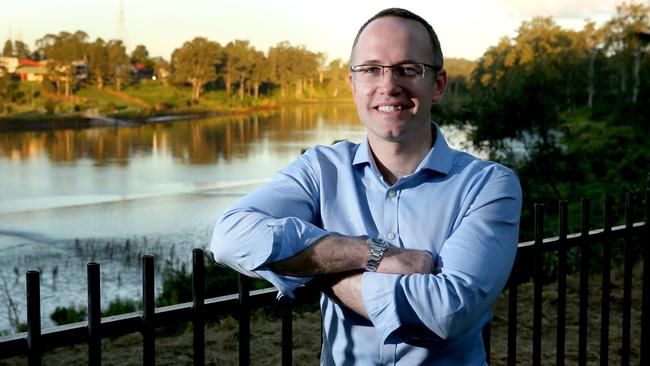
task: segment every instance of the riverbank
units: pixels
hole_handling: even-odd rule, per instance
[[[333,104],[351,103],[349,96],[329,97],[318,93],[300,98],[273,96],[275,95],[257,97],[249,96],[240,97],[221,91],[206,91],[199,101],[192,100],[184,88],[150,82],[141,82],[119,91],[106,87],[101,90],[91,86],[80,89],[72,96],[66,97],[45,91],[39,92],[36,97],[28,101],[0,104],[0,131],[41,130],[83,128],[102,126],[111,127],[135,126],[147,123],[155,123],[220,116],[248,114],[260,111],[274,110],[286,105]]]

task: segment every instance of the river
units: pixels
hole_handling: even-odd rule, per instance
[[[213,224],[224,210],[242,195],[269,180],[276,171],[290,163],[305,149],[316,144],[328,144],[341,139],[359,142],[366,136],[353,105],[324,105],[293,106],[252,114],[141,125],[136,127],[54,130],[31,132],[0,132],[0,309],[10,309],[14,303],[20,322],[26,322],[25,291],[25,271],[37,268],[41,273],[42,321],[45,327],[54,325],[48,316],[56,306],[85,306],[86,296],[85,264],[91,260],[101,264],[102,303],[106,305],[117,297],[138,298],[141,292],[139,257],[143,254],[155,254],[157,266],[157,289],[161,288],[160,273],[166,267],[178,268],[191,262],[191,248],[207,248]],[[452,147],[463,148],[466,143],[464,131],[445,127],[443,131]],[[0,331],[10,330],[10,311],[1,311],[0,316]]]

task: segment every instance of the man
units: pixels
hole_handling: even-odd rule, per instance
[[[359,145],[344,141],[329,147],[315,146],[275,176],[270,183],[240,200],[226,212],[215,228],[211,248],[217,261],[245,274],[264,277],[276,286],[281,293],[291,296],[297,286],[312,281],[322,286],[323,340],[321,359],[322,365],[408,365],[429,364],[452,365],[483,365],[486,359],[480,329],[491,319],[491,306],[507,280],[515,257],[522,194],[516,176],[507,168],[449,148],[436,125],[431,122],[431,106],[441,101],[447,83],[439,42],[431,26],[419,16],[402,9],[385,9],[362,26],[353,45],[349,78],[359,117],[367,130],[367,139]]]

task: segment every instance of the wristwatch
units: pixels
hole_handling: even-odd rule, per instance
[[[370,238],[365,240],[370,248],[370,257],[364,269],[369,272],[376,272],[377,268],[379,264],[382,259],[385,252],[389,247],[389,242],[386,241],[380,238]]]

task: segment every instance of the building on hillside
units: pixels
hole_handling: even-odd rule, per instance
[[[1,75],[5,72],[12,74],[15,72],[16,68],[20,65],[19,60],[18,58],[14,57],[6,57],[2,56],[1,58],[0,56],[0,75]]]
[[[48,72],[47,68],[43,67],[35,66],[27,66],[21,65],[16,69],[15,74],[19,76],[21,81],[27,81],[42,82],[45,76]]]

